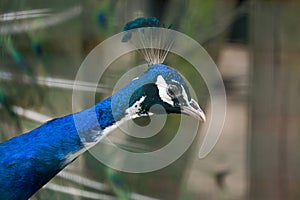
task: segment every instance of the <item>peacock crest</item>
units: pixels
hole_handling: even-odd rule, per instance
[[[172,29],[173,25],[171,24],[166,28],[164,24],[160,23],[157,18],[151,17],[153,18],[138,18],[134,20],[129,22],[125,25],[123,29],[124,33],[122,40],[122,42],[129,42],[139,49],[139,51],[143,56],[149,65],[162,64],[165,60],[168,54],[168,53],[172,46],[174,41],[174,37],[171,29]]]

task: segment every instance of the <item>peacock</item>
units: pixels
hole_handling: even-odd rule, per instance
[[[177,71],[166,65],[156,59],[156,62],[149,61],[149,67],[146,71],[116,93],[85,110],[54,119],[45,123],[37,128],[0,144],[0,199],[20,200],[29,198],[63,169],[89,148],[97,143],[106,135],[116,128],[118,123],[131,119],[162,113],[160,110],[150,109],[153,105],[159,105],[163,107],[166,113],[184,114],[189,115],[205,122],[205,115],[196,101],[192,99],[187,85],[184,79]],[[126,24],[123,30],[127,30],[145,27],[163,27],[156,18],[139,18]],[[129,41],[131,36],[125,34],[123,43]],[[75,117],[77,122],[80,122],[80,126],[76,126],[74,121]],[[124,97],[130,97],[129,103]],[[115,108],[111,109],[113,100]],[[96,118],[92,117],[96,112]]]

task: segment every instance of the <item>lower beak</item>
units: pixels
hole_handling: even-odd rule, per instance
[[[200,120],[201,122],[205,122],[206,120],[205,114],[204,113],[198,104],[195,100],[191,99],[191,100],[188,104],[187,106],[181,106],[181,109],[182,113],[183,113],[196,118]]]

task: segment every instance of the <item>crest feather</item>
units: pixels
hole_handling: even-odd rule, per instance
[[[160,23],[157,18],[151,17],[153,18],[138,18],[134,20],[129,22],[124,26],[123,31],[126,31],[122,39],[122,42],[130,42],[135,46],[139,48],[139,52],[142,54],[149,65],[154,65],[163,63],[169,51],[172,46],[174,39],[171,31],[165,31],[172,28],[172,24],[167,28],[165,28],[164,24]]]

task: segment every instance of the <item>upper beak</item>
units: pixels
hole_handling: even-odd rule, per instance
[[[198,119],[203,122],[207,121],[206,120],[205,114],[204,113],[198,104],[195,100],[191,99],[192,100],[188,103],[189,104],[185,106],[181,106],[182,113],[189,115]]]

